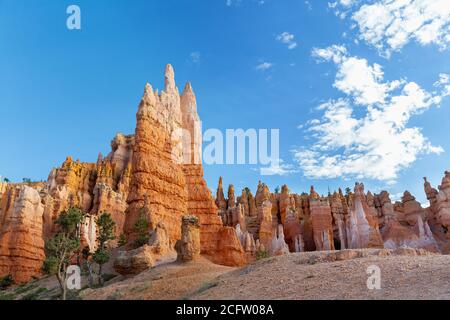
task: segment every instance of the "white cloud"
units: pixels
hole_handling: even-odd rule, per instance
[[[226,6],[229,6],[230,7],[234,5],[235,6],[239,5],[240,4],[242,0],[226,0]]]
[[[332,61],[337,64],[341,62],[343,58],[347,55],[347,49],[343,46],[337,45],[333,45],[324,49],[322,48],[313,48],[312,52],[312,56],[319,59],[323,59],[327,61],[333,60]]]
[[[383,103],[388,92],[400,85],[401,81],[396,81],[389,83],[380,81],[383,79],[384,73],[381,66],[377,64],[370,66],[366,60],[353,57],[348,57],[346,47],[334,45],[325,49],[313,49],[312,55],[317,58],[321,58],[327,61],[331,60],[338,65],[338,70],[334,86],[341,91],[354,98],[355,103],[364,105],[366,104],[371,105],[377,103]]]
[[[267,62],[264,62],[260,63],[257,67],[256,65],[256,70],[261,71],[265,71],[271,69],[273,67],[273,63]]]
[[[201,58],[201,56],[200,52],[196,51],[197,52],[193,52],[190,54],[190,58],[193,63],[199,63]]]
[[[439,76],[439,80],[434,83],[434,85],[436,88],[440,88],[442,91],[442,97],[449,96],[450,96],[450,77],[448,74],[442,73]]]
[[[340,3],[334,2],[328,5],[335,10],[336,15],[342,15],[347,16],[350,12],[353,19],[356,23],[359,30],[359,38],[378,49],[381,55],[389,58],[392,52],[399,51],[406,45],[412,41],[414,41],[421,45],[428,45],[433,44],[438,45],[441,49],[445,49],[450,42],[450,0],[376,0],[369,4],[364,4],[360,6],[353,6],[356,1],[346,0],[341,0]]]
[[[285,164],[283,160],[282,159],[278,159],[278,161],[275,161],[271,163],[270,167],[266,167],[260,168],[259,167],[260,175],[267,176],[272,176],[274,175],[285,176],[299,171],[291,164]]]
[[[356,0],[340,0],[340,4],[345,7],[347,7],[351,6],[357,2]]]
[[[313,8],[311,2],[307,0],[305,0],[304,3],[308,10],[311,11]]]
[[[313,49],[313,56],[329,61],[333,61],[337,66],[337,73],[334,86],[347,96],[336,100],[331,100],[319,106],[316,111],[323,113],[321,119],[309,120],[307,131],[315,143],[310,147],[294,150],[294,155],[305,175],[314,178],[367,178],[391,182],[395,180],[401,170],[410,166],[421,154],[442,153],[443,148],[433,146],[417,127],[407,127],[411,117],[421,113],[440,102],[445,92],[437,93],[429,93],[413,82],[407,82],[403,79],[390,82],[384,81],[384,75],[380,65],[370,65],[366,59],[349,56],[345,47],[333,46],[325,49]]]
[[[276,37],[276,40],[282,43],[287,45],[288,49],[292,50],[298,46],[297,42],[295,41],[295,37],[294,35],[289,33],[290,32],[284,32],[282,33]]]
[[[439,75],[439,80],[436,82],[435,82],[434,86],[439,87],[439,86],[448,84],[450,81],[450,76],[448,74],[442,73],[440,74]]]

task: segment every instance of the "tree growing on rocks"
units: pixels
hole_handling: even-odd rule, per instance
[[[134,230],[137,234],[137,238],[133,243],[133,247],[136,249],[141,247],[148,243],[150,239],[149,231],[150,223],[147,218],[144,208],[141,208],[140,213],[139,219],[136,222],[134,226]]]
[[[103,265],[109,261],[110,257],[110,251],[107,245],[108,241],[115,239],[114,229],[116,224],[109,213],[103,213],[96,221],[97,226],[98,230],[98,235],[97,239],[98,243],[98,247],[93,256],[93,261],[99,265],[98,275],[99,277],[99,285],[103,285],[104,281],[103,280],[102,271]]]
[[[122,247],[126,245],[127,244],[127,240],[125,234],[121,234],[118,241],[118,247]]]
[[[62,294],[62,299],[66,301],[67,293],[67,269],[68,269],[80,248],[80,236],[81,224],[85,216],[81,210],[75,208],[71,208],[67,211],[62,213],[56,221],[55,223],[59,226],[59,231],[55,236],[47,241],[45,245],[46,259],[44,262],[43,269],[47,274],[56,276],[60,286]]]

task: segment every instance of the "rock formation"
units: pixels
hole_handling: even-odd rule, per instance
[[[134,226],[139,217],[140,210],[144,205],[144,200],[147,195],[149,202],[149,213],[152,215],[147,218],[155,225],[160,221],[164,221],[167,226],[170,239],[173,244],[180,238],[181,218],[187,211],[187,196],[185,188],[185,177],[181,165],[183,161],[182,157],[181,138],[176,132],[182,128],[182,118],[179,93],[175,85],[174,72],[170,65],[165,68],[165,88],[160,95],[147,83],[137,114],[137,122],[135,136],[135,142],[132,160],[132,168],[125,224],[124,231],[131,242],[136,236]]]
[[[27,186],[17,186],[11,185],[6,188],[0,203],[0,276],[11,275],[17,283],[29,281],[33,275],[39,275],[45,256],[44,252],[43,221],[44,207],[41,202],[41,199],[37,190]]]
[[[164,223],[160,221],[153,230],[149,233],[150,237],[149,242],[143,246],[139,248],[127,251],[128,250],[120,250],[114,262],[114,269],[119,273],[123,275],[137,274],[145,270],[164,263],[175,261],[177,256],[175,249],[171,245],[169,235]]]
[[[383,243],[379,229],[377,217],[372,215],[367,202],[366,196],[364,192],[364,184],[357,183],[355,186],[353,199],[351,208],[349,210],[347,233],[348,237],[348,248],[352,249],[363,248],[383,248]]]
[[[116,272],[122,275],[134,275],[138,274],[155,266],[155,263],[153,259],[152,248],[147,245],[133,250],[127,251],[119,251],[118,255],[114,261],[114,268]]]
[[[190,84],[187,84],[181,97],[175,84],[173,69],[169,64],[166,69],[165,82],[165,88],[160,95],[147,84],[137,115],[137,123],[132,164],[132,169],[125,225],[125,231],[129,238],[133,240],[134,234],[133,227],[144,204],[144,198],[148,197],[149,201],[148,206],[149,218],[152,223],[163,221],[167,225],[170,241],[174,245],[181,236],[181,217],[187,213],[197,216],[200,221],[202,252],[215,262],[230,265],[235,265],[230,257],[222,258],[225,248],[221,247],[219,234],[223,225],[218,214],[217,208],[203,178],[203,170],[200,160],[197,155],[201,145],[201,134],[199,138],[199,122],[195,96]],[[237,234],[229,234],[234,239],[229,239],[231,243],[236,243]],[[240,246],[232,251],[241,252],[244,250]],[[240,257],[235,264],[240,264],[244,257]]]
[[[199,217],[201,240],[201,253],[214,262],[229,265],[241,265],[247,259],[234,228],[224,228],[216,205],[203,177],[203,168],[201,164],[201,134],[195,95],[189,82],[180,96],[175,84],[173,67],[167,65],[165,75],[165,89],[160,94],[147,83],[137,114],[136,135],[117,134],[111,142],[111,152],[105,157],[99,153],[96,163],[83,163],[68,157],[60,167],[52,170],[46,183],[29,185],[34,191],[22,191],[26,196],[19,197],[21,185],[8,185],[2,182],[0,186],[0,198],[3,205],[0,209],[0,241],[0,276],[12,272],[21,281],[40,274],[43,258],[43,242],[55,233],[55,221],[60,213],[71,207],[77,207],[87,213],[82,229],[82,245],[95,250],[97,233],[95,220],[98,215],[104,212],[110,213],[116,223],[116,236],[126,233],[129,244],[135,238],[134,225],[143,206],[150,221],[149,233],[159,238],[162,224],[168,239],[167,247],[172,248],[181,237],[181,217],[187,213]],[[122,260],[140,254],[152,253],[153,265],[158,259],[158,251],[163,247],[154,245],[137,253],[122,253]],[[20,247],[31,238],[37,238],[26,253]],[[24,229],[29,230],[30,237],[23,241]],[[221,233],[229,238],[220,239]],[[39,237],[35,225],[39,225]],[[32,193],[32,202],[27,200]]]
[[[199,257],[201,252],[200,243],[200,228],[199,219],[195,216],[184,216],[182,219],[182,226],[181,239],[177,241],[176,245],[177,257],[178,261],[183,262],[187,262],[195,260]]]
[[[313,230],[313,237],[316,249],[316,250],[321,251],[334,250],[333,232],[332,221],[331,207],[327,198],[321,197],[315,191],[313,187],[311,187],[310,196],[310,206],[311,218]]]
[[[290,191],[287,185],[283,185],[280,192],[271,193],[268,186],[260,181],[254,196],[250,188],[245,188],[236,199],[234,185],[229,186],[226,199],[221,178],[214,199],[206,183],[201,159],[202,137],[195,93],[190,83],[186,84],[181,96],[175,83],[174,69],[169,64],[165,71],[165,89],[160,93],[147,84],[136,115],[137,122],[134,135],[116,134],[111,143],[111,152],[105,156],[99,154],[96,162],[87,163],[67,157],[60,167],[51,170],[47,182],[19,184],[0,182],[0,277],[11,273],[17,282],[24,282],[39,275],[44,258],[44,242],[56,232],[55,221],[62,212],[75,206],[87,214],[81,230],[82,244],[95,251],[97,233],[95,219],[103,212],[109,212],[116,223],[115,236],[125,235],[130,245],[136,236],[134,226],[143,208],[150,222],[149,229],[150,242],[145,246],[136,250],[120,251],[115,266],[123,274],[136,273],[158,264],[174,260],[176,256],[174,245],[180,240],[178,248],[182,260],[195,259],[198,253],[216,263],[231,266],[241,266],[255,259],[259,251],[272,255],[285,254],[289,252],[316,251],[355,248],[401,248],[406,246],[450,254],[450,172],[446,172],[441,185],[436,189],[424,178],[424,191],[431,205],[424,209],[411,193],[405,192],[401,201],[393,203],[386,191],[376,194],[365,192],[363,184],[356,184],[354,193],[349,190],[344,196],[341,189],[322,197],[311,187],[310,193],[295,194]],[[182,234],[182,217],[188,215],[199,219],[194,231],[187,227],[187,236]]]

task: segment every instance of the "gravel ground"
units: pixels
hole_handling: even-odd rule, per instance
[[[421,250],[407,249],[390,250],[382,249],[364,249],[327,252],[316,252],[292,254],[260,260],[240,269],[216,265],[203,258],[198,261],[185,264],[173,263],[162,265],[133,277],[126,278],[119,276],[108,282],[105,287],[97,289],[85,289],[80,292],[79,298],[90,300],[171,300],[190,299],[271,300],[276,299],[299,300],[340,299],[450,299],[450,256],[434,254]],[[44,287],[46,291],[39,294],[38,299],[52,299],[58,291],[56,279],[46,278],[30,284],[25,288],[11,289],[9,293],[17,299]],[[381,285],[380,290],[368,290],[367,283],[369,276],[367,269],[371,266],[380,267]]]
[[[450,256],[438,255],[431,255],[421,256],[411,255],[407,252],[399,255],[384,255],[389,250],[350,250],[356,254],[346,254],[352,257],[348,260],[327,259],[328,253],[308,253],[294,254],[263,260],[236,271],[223,275],[216,279],[215,286],[191,296],[192,299],[232,299],[236,300],[255,299],[287,299],[300,300],[335,299],[450,299]],[[374,265],[379,266],[381,273],[381,290],[369,290],[367,286],[368,277],[367,268]]]

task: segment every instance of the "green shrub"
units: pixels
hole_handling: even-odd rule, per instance
[[[33,283],[29,283],[27,284],[23,284],[18,287],[15,289],[14,293],[19,295],[31,290],[37,288],[37,284]]]
[[[118,247],[121,247],[126,245],[127,244],[127,240],[125,235],[123,234],[121,234],[119,238],[118,245]]]
[[[150,239],[149,230],[150,224],[145,213],[144,209],[143,207],[140,211],[140,215],[138,220],[137,221],[134,226],[134,230],[137,234],[137,238],[133,243],[133,247],[136,249],[148,244],[148,243]]]
[[[6,293],[0,292],[0,301],[11,300],[15,300],[15,295],[12,293]]]
[[[21,300],[39,300],[40,293],[41,294],[46,292],[49,290],[46,288],[40,288],[36,290],[23,296]]]
[[[8,275],[4,277],[0,280],[0,290],[4,290],[8,288],[9,287],[14,284],[14,280],[12,276],[13,275]]]
[[[265,250],[261,250],[257,252],[256,253],[256,259],[259,260],[265,259],[269,257],[269,255],[267,251]]]

